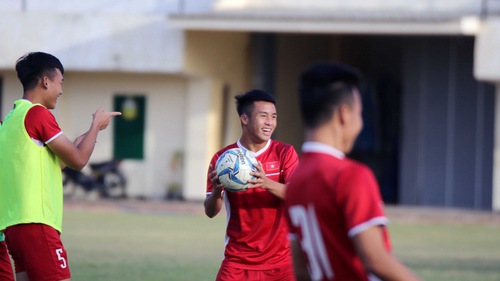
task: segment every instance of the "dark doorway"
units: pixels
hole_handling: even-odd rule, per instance
[[[383,199],[386,203],[395,204],[399,203],[398,181],[399,169],[399,158],[401,99],[402,93],[401,84],[402,78],[401,74],[402,64],[401,37],[385,37],[353,36],[343,38],[342,58],[345,62],[355,66],[361,70],[364,76],[364,86],[362,90],[364,127],[356,142],[352,152],[349,156],[368,165],[373,171],[379,183]]]

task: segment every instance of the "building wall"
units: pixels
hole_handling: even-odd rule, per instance
[[[181,31],[169,28],[165,17],[161,15],[113,14],[72,14],[48,12],[41,13],[37,11],[21,12],[10,12],[0,11],[0,40],[4,43],[0,44],[0,50],[3,55],[0,58],[0,69],[12,69],[17,59],[25,53],[35,51],[42,51],[50,53],[58,57],[63,63],[66,69],[78,71],[100,71],[157,72],[173,73],[181,71],[182,67],[183,43],[183,35]]]
[[[496,17],[486,19],[476,40],[475,47],[474,72],[476,78],[480,80],[492,82],[496,85],[495,118],[494,122],[495,126],[494,131],[495,131],[493,173],[493,184],[494,188],[493,193],[493,210],[500,210],[500,109],[500,73],[497,68],[500,64],[500,52],[498,52],[500,45],[500,41],[496,35],[500,32],[500,19]],[[498,6],[498,1],[494,1],[495,5]]]
[[[197,32],[193,31],[186,34],[185,63],[185,71],[189,78],[189,82],[186,93],[188,111],[185,117],[187,136],[185,150],[184,175],[185,181],[183,185],[185,198],[193,200],[205,199],[206,177],[209,162],[214,153],[224,146],[237,140],[241,133],[239,118],[236,112],[234,96],[249,89],[250,81],[249,72],[250,52],[249,45],[250,41],[248,34],[231,32]]]
[[[22,1],[14,6],[10,0],[0,0],[0,53],[0,74],[3,78],[2,115],[6,114],[21,91],[12,68],[16,59],[25,52],[39,50],[50,52],[61,58],[67,70],[64,94],[55,112],[66,134],[75,136],[86,130],[91,119],[85,119],[100,105],[110,109],[113,93],[143,93],[147,96],[146,161],[126,161],[124,168],[131,177],[131,195],[161,199],[169,183],[179,178],[178,173],[169,171],[169,160],[180,151],[185,155],[182,177],[185,181],[184,191],[187,199],[203,199],[204,193],[206,166],[211,155],[220,147],[236,140],[240,133],[239,122],[234,109],[234,95],[248,90],[255,78],[251,35],[247,32],[185,31],[170,29],[166,15],[170,12],[204,11],[210,8],[211,0],[191,1],[146,0],[139,5],[133,1],[87,1],[74,5],[62,0],[52,0],[50,6],[36,1]],[[403,44],[394,46],[387,37],[318,35],[280,34],[275,40],[274,65],[275,92],[278,97],[279,124],[276,137],[299,148],[302,136],[296,99],[298,74],[311,62],[321,59],[339,60],[359,67],[378,83],[383,77],[377,75],[391,67],[394,72],[388,74],[403,84],[399,97],[403,99],[401,140],[400,177],[399,185],[401,202],[407,204],[487,208],[491,198],[493,113],[492,87],[475,82],[472,75],[473,43],[460,44],[449,38],[399,38]],[[452,1],[405,1],[387,2],[383,7],[397,13],[400,6],[418,12],[479,13],[482,4],[474,0]],[[215,1],[216,10],[231,2],[237,8],[292,6],[301,10],[303,6],[284,1]],[[98,161],[111,157],[112,136],[109,129],[101,135],[93,160]],[[331,9],[337,5],[349,8],[367,7],[365,1],[354,1],[346,7],[344,3],[319,0],[307,4]],[[489,60],[489,55],[479,60],[488,64],[487,73],[477,72],[487,79],[496,79],[496,60]],[[489,47],[497,45],[489,43],[482,47],[496,54]],[[379,4],[368,8],[381,12]],[[403,52],[392,54],[386,50],[398,50]]]
[[[19,81],[14,71],[0,71],[0,75],[2,76],[2,96],[3,100],[0,100],[1,111],[2,115],[0,117],[3,119],[8,112],[12,109],[14,101],[22,97],[22,86]]]
[[[401,203],[421,205],[471,208],[478,209],[492,209],[493,156],[495,91],[492,85],[476,81],[473,77],[473,51],[474,43],[472,38],[458,38],[454,37],[436,38],[407,38],[405,43],[403,65],[404,65],[403,128],[400,186],[401,190]]]
[[[98,107],[102,107],[106,110],[113,110],[113,96],[117,94],[137,94],[146,96],[146,122],[144,160],[124,160],[122,167],[129,181],[128,191],[131,196],[139,196],[149,198],[163,198],[170,183],[177,181],[179,176],[171,169],[170,162],[178,151],[183,151],[186,141],[185,122],[178,122],[186,117],[186,89],[188,81],[183,78],[173,76],[149,74],[97,73],[71,72],[65,73],[64,94],[60,97],[54,113],[65,135],[72,139],[87,131],[92,121],[92,115]],[[0,73],[4,80],[4,98],[2,102],[2,111],[5,116],[12,107],[13,101],[22,97],[22,88],[14,72],[4,72]],[[113,149],[112,122],[109,128],[99,133],[97,144],[90,162],[97,162],[111,159]]]
[[[247,65],[238,61],[247,57],[238,53],[236,58],[229,56],[237,65],[221,65],[218,59],[212,58],[212,66],[205,68],[207,72],[200,71],[204,66],[191,50],[186,56],[184,31],[169,27],[167,14],[171,12],[189,12],[204,11],[210,7],[212,0],[201,0],[196,2],[160,0],[132,1],[98,1],[72,2],[57,0],[42,3],[29,0],[17,2],[0,0],[0,50],[3,54],[0,58],[0,69],[3,80],[2,114],[6,115],[13,101],[21,96],[21,90],[13,69],[16,60],[25,53],[33,51],[49,52],[60,58],[65,67],[65,93],[54,112],[58,118],[65,133],[72,138],[85,131],[90,123],[91,114],[99,105],[109,110],[112,106],[112,96],[117,93],[144,94],[147,100],[146,111],[145,160],[124,161],[122,168],[129,178],[129,195],[150,198],[163,198],[167,187],[183,181],[184,171],[172,171],[171,160],[174,156],[190,156],[185,162],[186,166],[199,171],[202,164],[204,170],[195,177],[188,172],[189,177],[198,179],[187,194],[188,199],[204,198],[204,177],[209,156],[222,141],[219,123],[222,110],[217,109],[223,96],[222,82],[232,86],[242,83],[233,81],[241,78],[218,81],[218,74],[235,77],[243,73],[239,68]],[[112,155],[112,130],[108,129],[101,134],[92,161],[108,160]],[[199,129],[203,129],[207,147],[200,144],[188,146],[187,137],[198,136]],[[228,53],[245,48],[231,49],[231,44],[219,40],[214,50]],[[197,151],[202,147],[202,155],[185,153],[189,151]],[[198,46],[203,49],[209,47],[202,40]],[[227,134],[233,136],[233,131],[226,130]],[[203,105],[195,102],[205,100]],[[246,87],[234,86],[238,90]],[[189,62],[192,57],[196,63]],[[192,120],[203,121],[198,124]],[[193,118],[202,114],[202,118]]]
[[[282,34],[277,37],[276,74],[276,94],[278,98],[278,106],[279,122],[276,134],[278,139],[291,144],[299,151],[303,140],[302,129],[302,123],[300,115],[298,95],[299,85],[299,80],[301,72],[313,62],[333,59],[332,46],[332,36],[324,35],[302,35]]]
[[[263,8],[274,9],[284,8],[291,9],[333,10],[340,9],[351,9],[358,12],[387,10],[392,11],[396,10],[401,12],[414,11],[418,12],[423,11],[429,12],[442,11],[452,12],[459,11],[476,11],[480,9],[481,1],[471,0],[459,0],[455,1],[443,0],[421,0],[417,1],[405,0],[379,1],[370,1],[356,0],[350,1],[332,0],[293,1],[279,0],[254,0],[250,1],[236,0],[216,0],[214,7],[220,10]]]
[[[387,202],[413,205],[488,209],[492,208],[493,173],[494,91],[493,85],[476,81],[473,75],[474,38],[447,36],[439,37],[301,35],[293,34],[278,34],[276,41],[276,91],[279,103],[279,122],[276,138],[291,143],[299,150],[302,139],[302,131],[297,103],[298,75],[309,64],[319,60],[339,61],[350,64],[360,69],[365,77],[365,87],[363,92],[364,120],[365,125],[351,156],[369,165],[378,179],[382,194]]]
[[[234,104],[234,96],[249,89],[249,59],[248,35],[235,33],[189,33],[186,38],[187,47],[177,54],[169,54],[168,50],[145,37],[138,36],[135,42],[144,48],[153,43],[153,49],[135,49],[134,45],[126,42],[113,42],[117,35],[113,33],[103,35],[102,41],[113,45],[95,43],[85,47],[77,44],[68,49],[68,53],[48,50],[60,58],[66,67],[64,93],[55,112],[66,135],[75,137],[87,129],[90,119],[86,122],[81,116],[89,116],[99,105],[111,110],[113,93],[145,94],[147,98],[146,133],[146,148],[144,161],[124,161],[123,170],[130,178],[129,195],[150,198],[162,198],[172,181],[181,181],[185,198],[199,200],[205,197],[205,177],[208,163],[212,155],[224,145],[237,140],[240,133],[240,127]],[[14,52],[15,48],[9,47],[10,59],[4,58],[5,70],[1,72],[4,79],[3,84],[2,114],[6,115],[13,101],[21,96],[22,89],[12,69],[16,59],[23,53]],[[112,157],[112,142],[111,129],[101,135],[92,160],[97,162]],[[127,60],[131,64],[112,65],[106,58],[114,57],[113,43],[129,56]],[[176,153],[184,156],[183,171],[169,171],[170,160]],[[178,47],[178,37],[170,37],[166,34],[158,34],[162,41],[167,41]],[[183,68],[179,68],[175,75],[167,74],[181,66],[177,62],[182,62]],[[177,61],[173,65],[161,60],[165,58]],[[50,45],[46,39],[39,46]],[[69,52],[79,50],[86,56],[79,56],[80,52]],[[163,54],[157,56],[153,55],[158,51]],[[26,44],[17,49],[28,48]],[[20,25],[28,28],[24,21]],[[66,64],[65,55],[69,56]]]
[[[216,112],[221,119],[218,125],[220,131],[224,125],[224,130],[225,134],[221,136],[218,145],[209,149],[215,153],[216,149],[233,142],[239,138],[241,132],[240,128],[240,124],[235,107],[235,103],[234,96],[249,90],[251,77],[250,76],[250,64],[251,60],[250,39],[249,35],[245,33],[231,32],[201,32],[191,31],[186,34],[185,64],[187,73],[196,77],[204,77],[218,81],[222,86],[226,87],[227,94],[224,98],[223,88],[219,90],[219,99],[217,102],[223,103],[225,107]],[[222,121],[223,116],[227,119]]]

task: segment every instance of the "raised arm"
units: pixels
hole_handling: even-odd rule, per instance
[[[100,107],[93,115],[91,126],[87,132],[78,138],[74,143],[68,139],[65,135],[60,135],[49,143],[48,146],[61,160],[64,164],[73,169],[80,170],[87,164],[94,149],[99,131],[104,130],[109,125],[111,117],[121,115],[121,112],[106,112]]]

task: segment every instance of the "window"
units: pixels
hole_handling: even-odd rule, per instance
[[[114,97],[114,110],[122,112],[122,116],[117,116],[115,120],[114,133],[114,146],[113,155],[114,159],[144,159],[144,141],[145,117],[146,99],[144,95],[127,95],[121,94]]]

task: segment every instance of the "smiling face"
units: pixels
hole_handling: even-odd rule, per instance
[[[277,124],[277,115],[276,108],[274,104],[270,102],[261,101],[257,101],[253,103],[253,108],[251,112],[251,116],[247,116],[247,114],[242,114],[240,118],[242,125],[243,130],[242,139],[249,142],[250,144],[254,144],[258,145],[267,143],[275,129]]]
[[[48,76],[43,77],[41,82],[45,90],[42,100],[41,104],[50,109],[54,109],[56,105],[58,97],[62,95],[63,91],[62,86],[64,78],[60,70],[56,68],[52,78]]]

